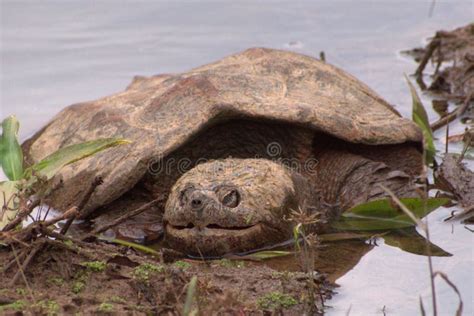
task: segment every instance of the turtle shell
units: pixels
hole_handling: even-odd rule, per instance
[[[390,105],[363,83],[340,69],[311,57],[291,52],[264,48],[253,48],[182,74],[146,77],[137,77],[125,91],[94,101],[71,105],[55,116],[53,120],[23,144],[28,163],[37,162],[61,147],[85,141],[108,137],[121,137],[131,140],[132,144],[113,148],[63,168],[60,173],[65,185],[60,189],[63,202],[52,206],[62,209],[77,204],[96,175],[102,175],[105,184],[99,186],[86,206],[86,210],[92,210],[115,200],[133,187],[147,173],[147,164],[153,158],[166,156],[184,144],[194,135],[208,126],[234,118],[267,119],[296,124],[326,133],[348,142],[372,145],[393,144],[422,141],[422,133],[413,122],[400,116]]]

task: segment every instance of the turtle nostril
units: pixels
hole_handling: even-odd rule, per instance
[[[191,202],[191,206],[194,208],[200,208],[202,205],[202,200],[200,199],[193,199]]]

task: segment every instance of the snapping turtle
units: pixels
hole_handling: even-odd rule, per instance
[[[60,173],[65,184],[51,195],[49,204],[57,209],[64,210],[80,202],[95,176],[102,175],[105,184],[98,187],[85,207],[83,217],[92,217],[102,213],[117,214],[142,201],[161,198],[141,219],[148,223],[163,220],[165,238],[172,247],[193,254],[215,255],[233,251],[244,251],[289,238],[291,224],[283,219],[290,211],[302,208],[331,216],[359,203],[382,197],[385,192],[376,184],[383,184],[400,196],[411,196],[415,194],[413,179],[422,169],[422,132],[410,121],[403,118],[386,102],[368,87],[350,75],[335,67],[310,57],[290,52],[263,48],[254,48],[178,75],[160,75],[147,78],[137,76],[126,91],[94,101],[69,106],[23,145],[29,162],[37,161],[63,146],[103,137],[124,137],[134,142],[130,145],[114,148],[64,168]]]

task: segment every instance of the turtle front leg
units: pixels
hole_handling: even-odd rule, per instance
[[[316,186],[320,188],[323,197],[326,202],[332,204],[337,204],[340,211],[343,212],[352,207],[365,202],[382,198],[387,196],[386,192],[379,186],[382,185],[386,187],[399,197],[418,197],[416,186],[412,177],[402,171],[392,169],[382,162],[372,160],[359,155],[353,154],[343,150],[330,149],[322,152],[318,156],[318,166],[315,173]]]

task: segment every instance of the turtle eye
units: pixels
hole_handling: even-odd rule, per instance
[[[240,195],[238,191],[234,189],[233,189],[230,191],[222,197],[221,202],[224,206],[232,208],[234,208],[238,206],[240,202]]]

